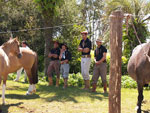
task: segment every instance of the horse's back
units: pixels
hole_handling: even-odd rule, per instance
[[[137,76],[140,75],[139,77],[142,77],[140,78],[145,79],[147,76],[148,73],[150,76],[150,65],[144,52],[148,53],[150,48],[150,44],[149,43],[145,43],[141,45],[138,45],[133,51],[132,55],[129,60],[127,68],[128,72],[128,73],[133,79],[137,81]]]
[[[24,68],[31,68],[32,67],[34,62],[35,62],[36,53],[30,49],[28,49],[21,47],[20,49],[22,56],[23,57],[19,59],[20,62]]]

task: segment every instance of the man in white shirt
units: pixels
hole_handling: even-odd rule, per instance
[[[13,81],[19,81],[19,79],[23,70],[23,67],[21,68],[17,71],[17,76],[15,80]],[[26,41],[22,41],[22,47],[27,48],[25,49],[30,49],[28,46],[28,45]],[[24,69],[24,76],[25,74],[24,78],[24,82],[27,82],[27,75]]]

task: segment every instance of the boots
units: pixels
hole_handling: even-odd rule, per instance
[[[104,86],[104,93],[107,93],[107,83],[105,83]]]
[[[88,80],[83,81],[85,82],[85,85],[84,90],[88,90],[90,87],[90,81]]]
[[[87,90],[90,89],[90,80],[86,80],[86,88]]]
[[[67,79],[64,79],[64,87],[62,88],[66,89],[68,85],[67,83]]]
[[[92,85],[92,92],[96,92],[96,84],[94,82]]]
[[[85,91],[86,87],[86,80],[84,80],[84,88],[83,88]]]
[[[53,84],[53,82],[52,77],[48,77],[49,82],[49,86],[52,86]]]
[[[59,87],[59,78],[56,78],[56,87]]]

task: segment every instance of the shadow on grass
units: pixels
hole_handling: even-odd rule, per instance
[[[82,101],[84,101],[84,97],[86,102],[86,98],[87,99],[94,101],[96,98],[96,100],[100,100],[103,101],[101,100],[106,99],[108,98],[108,94],[100,93],[102,92],[92,93],[93,92],[83,90],[79,87],[71,87],[71,86],[64,90],[61,85],[59,88],[54,87],[56,86],[50,86],[52,87],[48,86],[39,84],[37,84],[37,90],[36,94],[32,95],[27,95],[23,94],[25,95],[19,94],[8,94],[7,93],[6,98],[15,99],[25,100],[34,99],[40,98],[48,102],[52,102],[55,101],[60,102],[64,102],[71,101],[75,103],[78,103],[78,99],[76,98],[81,98]],[[13,89],[21,92],[22,91],[27,91],[27,87],[11,86],[13,87],[8,88],[8,90],[13,90]],[[42,96],[39,96],[40,95]]]
[[[40,96],[36,94],[31,95],[27,95],[15,94],[6,94],[6,96],[5,94],[6,98],[15,99],[24,100],[35,99],[40,98]]]
[[[143,113],[150,113],[150,110],[145,110],[147,111],[143,110],[142,109]]]
[[[96,100],[94,99],[102,100],[108,98],[108,94],[100,93],[101,92],[95,93],[93,93],[89,91],[82,90],[81,88],[77,87],[68,87],[67,89],[63,89],[61,85],[59,88],[57,88],[54,86],[48,86],[42,85],[38,85],[38,89],[37,90],[39,95],[45,95],[45,97],[40,97],[43,99],[48,102],[56,101],[59,102],[64,102],[71,101],[75,103],[78,103],[77,99],[76,98],[76,97],[80,97],[84,99],[84,97],[86,97],[90,99],[91,100]]]
[[[0,106],[0,113],[10,113],[8,111],[9,107],[16,106],[18,106],[24,103],[22,102],[18,102],[20,103],[13,104],[1,105]]]

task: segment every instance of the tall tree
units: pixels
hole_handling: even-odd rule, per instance
[[[94,44],[96,39],[99,35],[103,35],[103,30],[104,32],[102,21],[103,9],[104,5],[104,1],[102,0],[82,0],[81,5],[82,8],[83,22],[85,24],[86,28],[89,32],[90,36],[90,38],[93,42],[93,46],[94,48]]]
[[[49,63],[49,59],[48,57],[49,51],[52,46],[53,37],[54,31],[53,27],[54,27],[55,20],[58,15],[58,10],[60,5],[61,6],[63,2],[63,0],[34,0],[34,1],[37,5],[39,10],[43,16],[44,20],[44,27],[51,27],[51,29],[49,29],[45,30],[45,51],[44,55],[45,61],[44,59],[45,69],[45,73],[46,75],[48,65]]]

